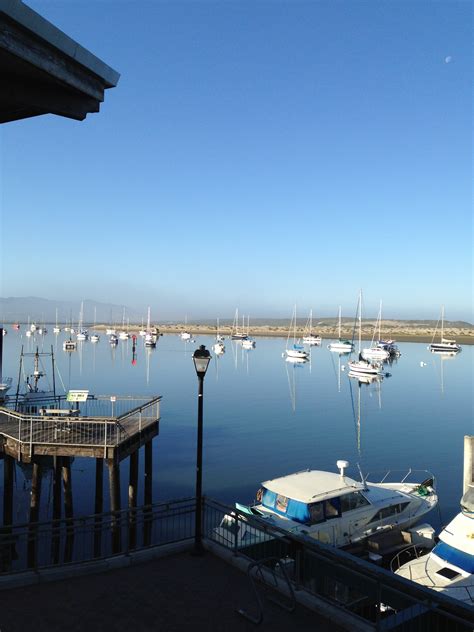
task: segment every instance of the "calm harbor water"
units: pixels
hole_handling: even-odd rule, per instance
[[[425,343],[400,343],[401,357],[385,369],[391,376],[368,386],[348,377],[345,367],[348,357],[330,353],[326,342],[312,349],[311,361],[303,365],[287,363],[282,357],[286,340],[277,338],[258,338],[255,350],[244,351],[238,343],[226,340],[226,354],[212,359],[205,381],[204,420],[204,491],[208,495],[229,503],[251,501],[261,481],[306,468],[336,470],[336,459],[347,459],[351,464],[348,474],[359,479],[356,464],[380,480],[387,470],[398,470],[399,478],[410,468],[431,471],[437,478],[441,515],[437,512],[428,518],[437,529],[456,514],[462,490],[463,435],[473,433],[473,347],[465,346],[457,358],[430,354]],[[86,389],[97,395],[162,395],[160,434],[153,441],[154,462],[153,495],[155,502],[194,494],[197,404],[197,381],[191,354],[200,343],[212,347],[213,337],[201,336],[193,342],[184,342],[176,335],[161,336],[155,350],[147,350],[139,338],[135,359],[132,355],[132,341],[123,341],[113,350],[104,334],[96,345],[86,341],[73,353],[64,352],[61,346],[66,334],[38,336],[34,340],[10,329],[4,340],[3,374],[13,376],[15,392],[21,345],[28,351],[54,349],[58,372],[56,379],[57,390]],[[74,515],[93,514],[94,459],[76,458],[72,465]],[[16,468],[14,522],[28,522],[31,472],[29,467]],[[52,517],[52,473],[46,470],[42,484],[41,520]],[[122,506],[127,502],[128,462],[121,462]],[[44,367],[51,383],[50,361],[43,357]],[[140,453],[140,477],[143,473],[143,457]],[[143,490],[141,485],[138,500],[142,502]],[[49,388],[46,377],[42,388]]]

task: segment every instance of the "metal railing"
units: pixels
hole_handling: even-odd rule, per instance
[[[257,569],[265,568],[272,576],[290,584],[290,594],[304,591],[343,612],[346,620],[362,623],[375,631],[396,630],[439,632],[471,632],[474,628],[474,608],[398,576],[338,549],[292,534],[261,519],[205,498],[202,509],[204,540],[226,549]],[[191,539],[194,535],[196,498],[188,498],[78,518],[66,518],[50,521],[0,527],[0,574],[6,575],[30,569],[35,570],[81,562],[88,562]],[[244,540],[239,539],[239,531],[244,525],[246,530]],[[226,515],[226,527],[219,526]]]
[[[374,630],[425,630],[429,632],[471,632],[474,628],[474,608],[393,574],[386,570],[340,550],[306,538],[292,534],[261,519],[235,509],[230,509],[216,502],[206,498],[204,516],[204,533],[209,540],[232,551],[234,555],[246,558],[253,562],[276,557],[285,568],[295,589],[304,590],[335,606],[357,621],[372,625]],[[245,529],[244,541],[239,538],[243,525]],[[216,528],[225,516],[224,527]]]
[[[38,408],[37,414],[27,414],[10,410],[6,408],[0,407],[0,435],[13,439],[23,445],[29,446],[29,453],[32,454],[33,445],[65,445],[77,447],[97,446],[107,448],[117,446],[133,434],[139,432],[159,419],[161,397],[157,396],[150,400],[140,399],[143,403],[130,409],[130,402],[136,403],[137,398],[124,398],[129,406],[120,416],[107,415],[101,416],[80,416],[74,408]],[[111,407],[110,412],[113,413],[118,401],[108,398],[107,407]],[[105,397],[100,398],[103,407],[105,404]]]
[[[164,503],[158,503],[77,518],[64,518],[48,521],[0,527],[0,575],[47,568],[57,566],[103,559],[116,555],[121,555],[152,546],[164,545],[182,541],[194,537],[195,498],[188,498]]]

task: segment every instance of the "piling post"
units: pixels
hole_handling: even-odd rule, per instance
[[[74,544],[73,502],[71,468],[71,457],[62,457],[61,467],[63,484],[64,498],[64,510],[66,521],[66,536],[65,543],[64,562],[68,562],[72,561],[72,557]]]
[[[60,525],[61,511],[61,457],[55,456],[53,459],[53,517],[52,540],[51,552],[52,554],[52,560],[53,564],[59,563],[60,539],[61,523]]]
[[[153,518],[151,505],[153,501],[152,496],[152,471],[153,467],[152,456],[152,438],[144,446],[145,459],[144,468],[144,503],[145,507],[144,512],[144,529],[143,538],[145,547],[151,543],[152,523]]]
[[[29,568],[35,568],[37,564],[37,547],[38,527],[37,523],[39,519],[39,515],[41,494],[41,484],[42,472],[40,463],[36,461],[33,461],[33,467],[31,489],[30,510],[28,536],[27,559],[27,564]]]
[[[120,477],[119,464],[117,458],[116,457],[107,460],[109,475],[109,485],[110,507],[112,514],[111,522],[112,532],[112,547],[113,553],[118,553],[121,549],[121,538],[120,511]]]
[[[100,458],[96,460],[95,489],[95,500],[94,511],[95,515],[94,522],[94,557],[100,557],[101,553],[102,519],[101,515],[103,511],[103,467],[104,461]]]
[[[13,491],[14,467],[14,459],[5,453],[4,458],[4,476],[3,519],[3,524],[1,542],[2,542],[1,551],[1,571],[5,572],[11,570],[11,563],[13,555],[14,544],[12,538],[13,504]]]
[[[138,450],[130,455],[129,483],[128,494],[129,520],[129,548],[134,549],[136,545],[136,516],[137,496],[139,453]]]

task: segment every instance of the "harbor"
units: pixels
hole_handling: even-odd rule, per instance
[[[1,632],[20,632],[33,623],[38,630],[239,630],[357,632],[472,632],[474,628],[474,480],[472,267],[470,155],[472,18],[465,2],[440,2],[433,13],[429,0],[421,0],[403,12],[394,3],[288,3],[141,3],[133,13],[124,5],[0,1],[0,67],[6,88],[0,92],[2,135],[2,235],[0,317],[0,564]]]

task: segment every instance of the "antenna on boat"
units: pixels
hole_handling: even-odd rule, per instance
[[[368,490],[367,489],[366,479],[365,479],[361,470],[360,464],[361,463],[357,462],[357,467],[359,471],[361,479],[361,481],[364,487],[364,490]]]
[[[344,478],[344,470],[348,468],[349,466],[349,462],[345,460],[338,460],[336,464],[340,471],[340,474],[341,478]]]

